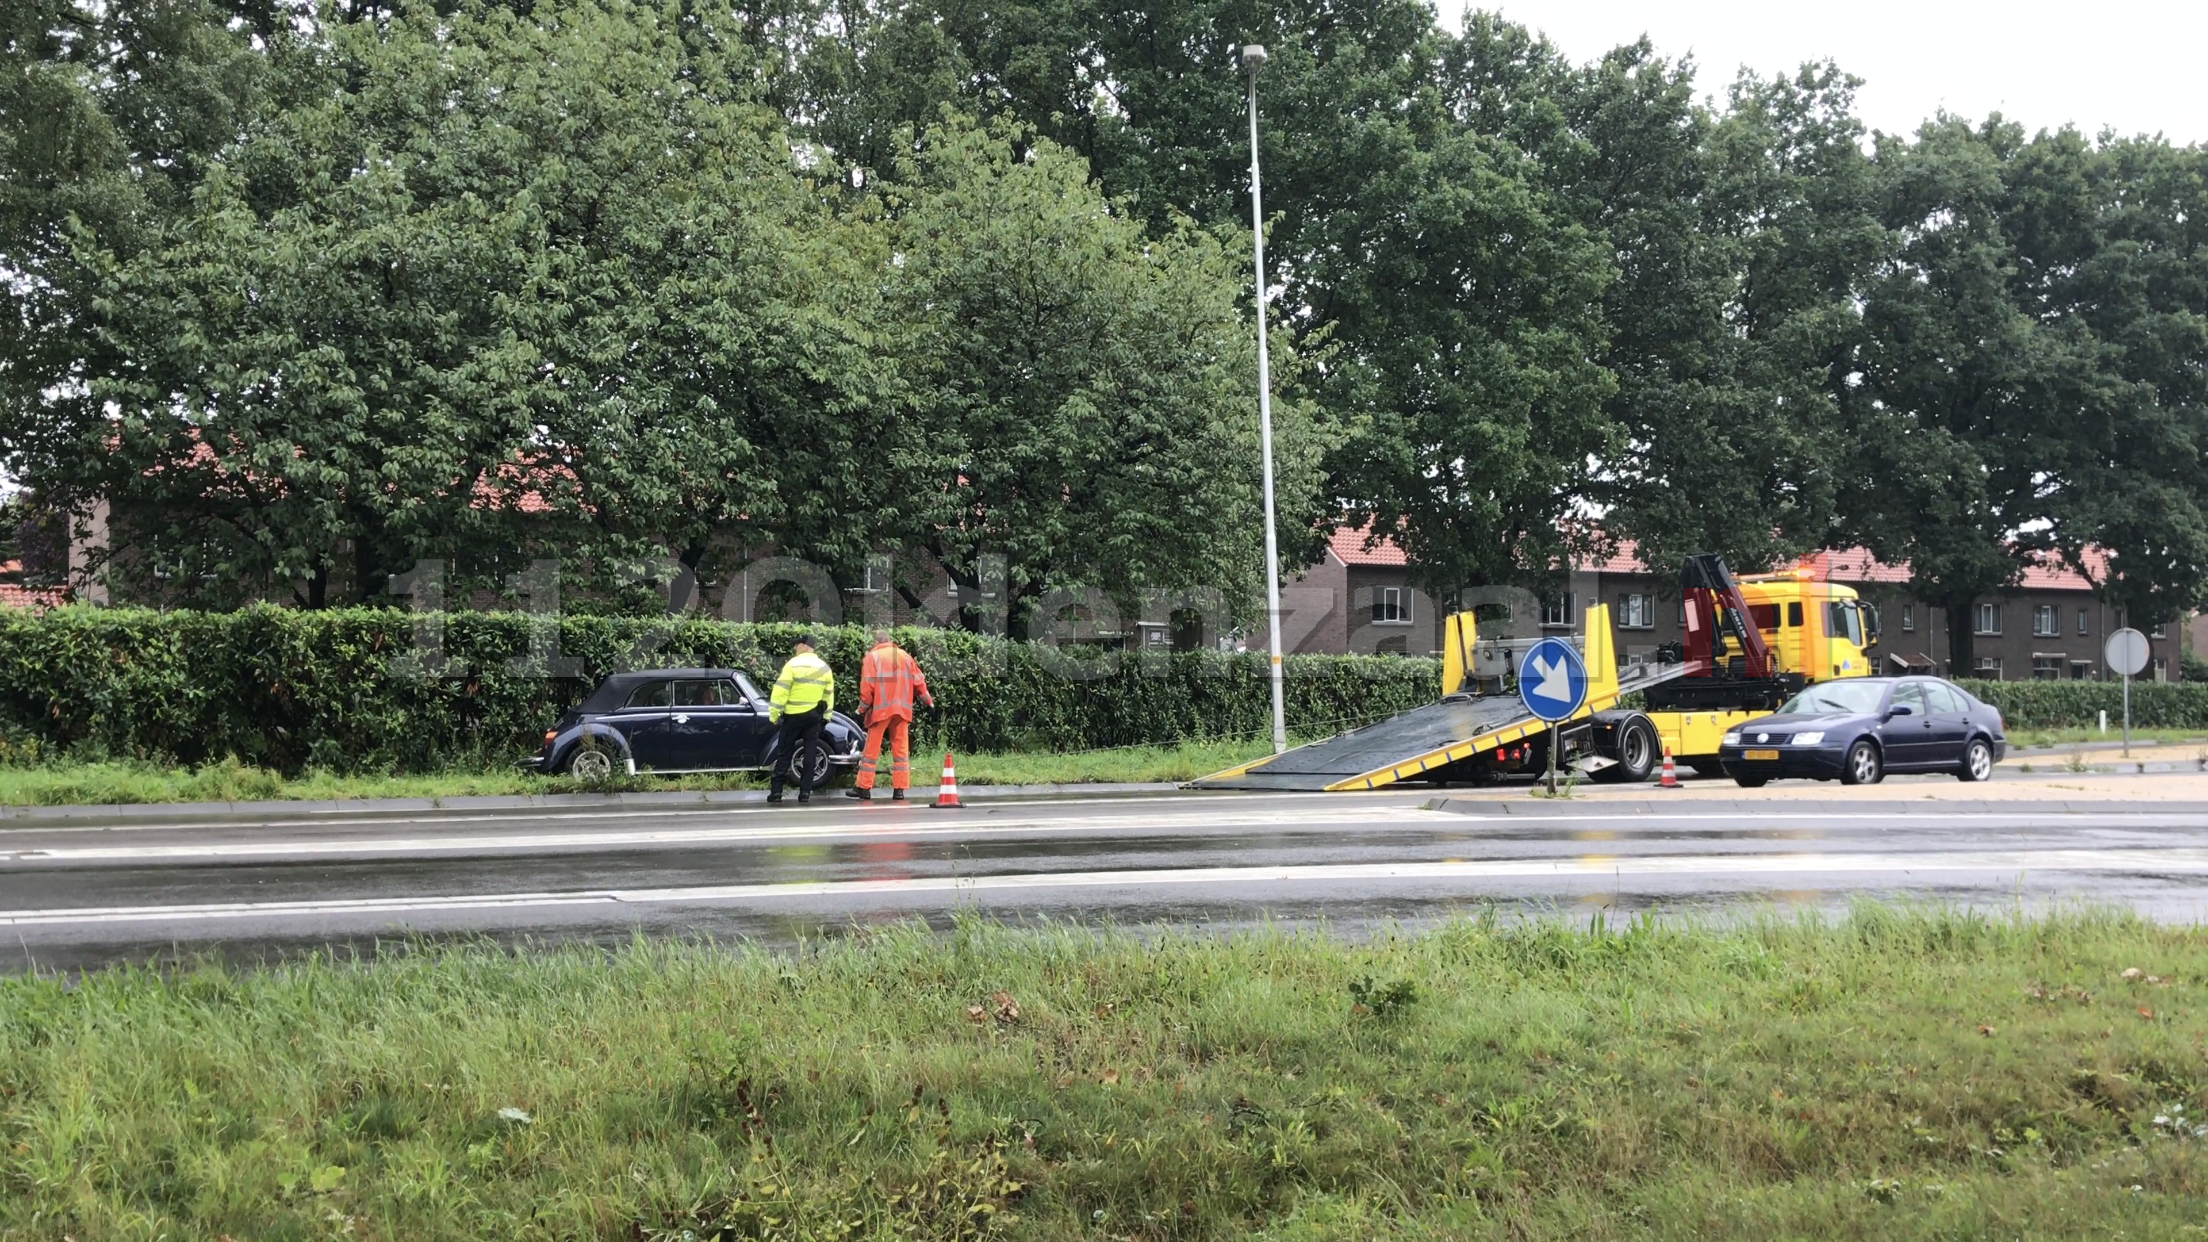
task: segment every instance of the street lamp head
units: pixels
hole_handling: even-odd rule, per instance
[[[1264,65],[1267,59],[1267,52],[1264,46],[1256,44],[1242,46],[1240,53],[1241,63],[1245,70],[1254,74]]]

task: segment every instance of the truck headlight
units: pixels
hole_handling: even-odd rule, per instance
[[[1739,745],[1741,741],[1741,733],[1737,730],[1726,732],[1721,739],[1721,746],[1731,747]]]
[[[1793,744],[1800,746],[1810,746],[1822,743],[1825,737],[1825,733],[1820,731],[1797,733],[1793,738]]]

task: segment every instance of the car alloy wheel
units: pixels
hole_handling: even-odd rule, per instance
[[[1879,783],[1883,775],[1881,758],[1875,745],[1867,740],[1859,740],[1849,749],[1843,769],[1843,783],[1854,785],[1867,785]]]
[[[603,782],[611,778],[614,768],[612,756],[606,751],[587,746],[575,752],[568,762],[567,771],[570,776],[582,781],[592,783]]]
[[[1994,765],[1990,744],[1983,739],[1973,739],[1966,747],[1963,763],[1957,774],[1960,779],[1966,782],[1979,782],[1989,779]]]

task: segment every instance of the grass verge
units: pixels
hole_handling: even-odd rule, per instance
[[[610,788],[621,791],[714,790],[764,787],[764,774],[734,773],[689,776],[622,778],[608,786],[587,786],[564,777],[542,777],[515,769],[403,776],[309,773],[294,777],[232,761],[189,769],[132,761],[51,763],[33,767],[0,767],[0,805],[128,804],[207,801],[334,800],[571,793]],[[1269,753],[1268,742],[1222,741],[1061,754],[1035,753],[960,755],[957,761],[961,785],[1068,784],[1102,782],[1149,783],[1188,780]],[[915,755],[913,761],[916,783],[933,787],[940,772],[938,756]]]
[[[2031,748],[2118,745],[2123,741],[2120,727],[2113,725],[2108,733],[2103,734],[2096,728],[2068,728],[2060,729],[2038,728],[2011,729],[2007,735],[2013,748]],[[2208,742],[2208,732],[2198,729],[2157,729],[2135,728],[2132,732],[2133,741],[2153,741],[2165,746],[2189,743],[2196,746]]]
[[[896,926],[787,954],[644,942],[615,952],[424,949],[363,964],[319,959],[264,969],[125,970],[0,984],[0,1235],[14,1238],[1183,1239],[2185,1238],[2208,1225],[2208,1076],[2207,937],[2110,914],[2019,920],[1865,907],[1843,924],[1773,921],[1718,931],[1640,923],[1621,929],[1468,921],[1364,944],[1270,934],[1223,940],[961,925],[947,936]]]

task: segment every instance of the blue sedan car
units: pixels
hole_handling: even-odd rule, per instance
[[[603,780],[617,771],[669,774],[770,768],[775,762],[776,727],[768,722],[769,701],[744,673],[732,670],[688,668],[615,674],[606,678],[581,704],[563,715],[545,735],[543,747],[520,766],[548,774],[565,773],[589,780]],[[832,713],[822,733],[822,748],[811,756],[815,785],[824,783],[836,770],[854,768],[863,758],[864,730],[843,713]]]
[[[2006,752],[2005,728],[1999,711],[1952,683],[1939,678],[1914,676],[1843,679],[1812,685],[1783,704],[1775,714],[1750,721],[1722,738],[1720,760],[1725,772],[1743,787],[1758,787],[1775,778],[1800,777],[1875,785],[1886,773],[1947,772],[1965,781],[1985,781]]]

